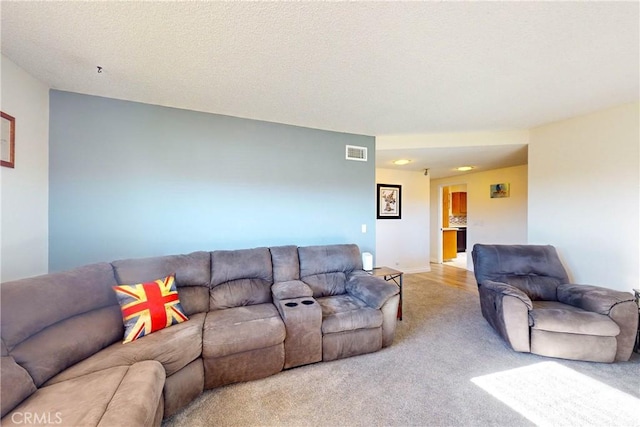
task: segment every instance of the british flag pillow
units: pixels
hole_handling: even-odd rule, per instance
[[[180,303],[175,282],[175,275],[170,275],[164,278],[149,282],[130,285],[121,285],[113,287],[121,308],[125,330],[123,343],[128,343],[151,333],[188,320]]]

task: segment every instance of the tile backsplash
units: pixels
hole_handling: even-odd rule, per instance
[[[450,225],[467,225],[467,217],[466,215],[464,216],[451,216],[449,217],[449,221]]]

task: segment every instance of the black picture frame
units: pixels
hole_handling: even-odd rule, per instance
[[[389,184],[377,184],[377,219],[401,219],[401,185]]]

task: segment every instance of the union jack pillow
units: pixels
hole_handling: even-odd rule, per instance
[[[132,285],[121,285],[113,287],[121,308],[125,330],[123,343],[128,343],[156,331],[188,320],[180,303],[175,283],[175,275],[171,275],[164,278],[149,282]]]

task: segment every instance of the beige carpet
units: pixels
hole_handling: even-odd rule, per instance
[[[472,379],[545,362],[553,361],[627,394],[639,399],[640,355],[635,354],[631,362],[611,364],[566,361],[512,352],[481,317],[477,292],[461,290],[405,278],[404,320],[399,322],[395,342],[389,347],[375,353],[291,369],[262,380],[238,384],[207,391],[180,412],[164,423],[165,427],[192,426],[531,426],[535,423],[518,411],[473,383]],[[560,424],[565,416],[554,412],[550,422]],[[617,421],[612,417],[606,425],[617,425]]]
[[[577,372],[556,362],[538,363],[520,368],[513,369],[471,379],[474,383],[539,426],[559,427],[564,426],[608,426],[635,427],[640,426],[640,399]]]

